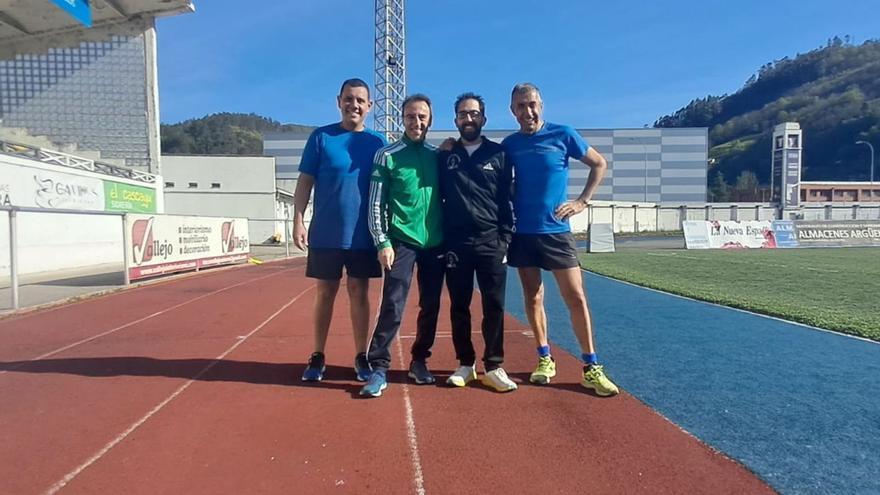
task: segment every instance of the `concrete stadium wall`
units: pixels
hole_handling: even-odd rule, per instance
[[[18,269],[21,283],[32,283],[47,280],[57,280],[82,275],[123,271],[124,261],[122,216],[71,214],[18,212],[17,216],[18,238]],[[0,212],[0,286],[8,286],[10,274],[9,231],[9,218],[6,212]]]
[[[245,217],[249,219],[249,232],[252,244],[266,242],[276,234],[283,234],[283,224],[274,219],[284,218],[276,203],[275,170],[275,160],[270,157],[243,157],[164,155],[163,161],[166,213],[183,215]]]
[[[121,271],[123,266],[122,215],[97,215],[86,212],[74,214],[53,213],[48,209],[44,212],[18,212],[18,241],[19,273],[24,283],[40,280],[58,279],[78,275]],[[88,197],[98,197],[104,193],[102,180],[153,189],[159,184],[149,184],[85,170],[46,163],[16,156],[0,155],[0,203],[5,206],[34,207],[46,206],[41,202],[62,198],[71,190]],[[8,212],[0,210],[0,284],[8,283],[10,268],[10,237]],[[78,207],[103,210],[107,203],[98,198]],[[156,211],[162,212],[163,205],[161,188],[155,194]],[[49,180],[58,187],[54,190],[44,191],[40,185]],[[78,208],[75,200],[72,204],[65,202],[55,207]]]
[[[664,205],[640,203],[598,202],[589,206],[585,211],[571,219],[571,227],[574,232],[584,232],[591,223],[601,223],[612,224],[615,232],[649,232],[681,230],[683,220],[773,220],[783,218],[790,219],[823,220],[880,220],[880,206],[875,203],[850,204],[834,203],[804,206],[796,210],[788,210],[781,215],[778,209],[771,203],[713,203],[678,205]]]

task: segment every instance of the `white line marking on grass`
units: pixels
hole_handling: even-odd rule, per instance
[[[78,346],[127,328],[147,320],[161,315],[188,304],[196,301],[231,289],[240,286],[270,277],[292,269],[287,269],[260,277],[235,284],[194,298],[172,306],[165,309],[106,331],[62,347],[28,360],[26,361],[38,361]],[[14,368],[0,371],[0,375],[16,370]]]
[[[90,466],[99,460],[107,453],[189,387],[217,364],[221,360],[261,329],[306,293],[316,286],[312,285],[299,293],[256,327],[250,332],[213,360],[191,379],[182,385],[169,396],[154,407],[141,418],[107,444],[100,450],[49,488],[45,493],[49,495],[55,494]]]
[[[788,320],[778,317],[755,312],[744,309],[733,307],[694,298],[639,285],[634,283],[609,277],[592,271],[584,270],[592,275],[635,287],[646,290],[682,299],[748,314],[814,330],[875,344],[880,344],[880,342],[858,336],[848,334],[828,329],[821,328],[798,322]]]
[[[406,419],[407,435],[409,443],[412,465],[414,473],[413,484],[417,495],[424,495],[425,493],[423,476],[415,426],[413,410],[409,392],[409,385],[405,382],[402,386]],[[403,364],[404,358],[402,348],[401,339],[396,339],[399,360]]]

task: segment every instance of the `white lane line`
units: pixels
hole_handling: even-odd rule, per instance
[[[233,288],[267,278],[293,269],[289,269],[272,273],[267,275],[235,284],[194,298],[175,305],[149,315],[98,334],[81,340],[30,359],[26,361],[38,361],[78,346],[127,328],[147,320],[161,315],[188,304],[207,297],[229,290]],[[9,371],[15,371],[16,367],[0,371],[0,375],[7,373]]]
[[[261,329],[306,293],[316,286],[312,285],[298,294],[242,338],[208,364],[194,377],[186,382],[160,403],[153,407],[150,411],[107,444],[100,450],[49,488],[45,493],[49,495],[55,494],[90,466],[99,460],[113,448],[188,388],[230,353]]]
[[[413,470],[413,486],[417,495],[425,495],[424,482],[418,445],[412,403],[409,392],[409,386],[405,381],[402,385],[406,422],[407,434]],[[376,331],[384,293],[384,288],[385,274],[383,274],[380,284],[376,314],[374,319],[373,328],[367,341],[368,352],[371,345],[372,339]],[[398,357],[400,363],[404,363],[404,358],[401,340],[407,337],[400,334],[400,330],[398,328],[398,335],[394,340],[396,344]]]
[[[406,425],[413,470],[413,483],[416,495],[425,495],[424,482],[420,457],[418,446],[413,410],[409,392],[409,385],[403,382],[403,395],[406,418]],[[404,363],[404,357],[402,349],[401,339],[395,339],[397,346],[399,363]]]

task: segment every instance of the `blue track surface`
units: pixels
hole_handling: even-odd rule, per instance
[[[592,274],[584,275],[595,323],[598,354],[610,376],[627,391],[709,445],[740,461],[782,493],[880,493],[880,345],[635,287]],[[551,275],[545,272],[545,301],[551,341],[579,357],[580,351],[570,326],[567,312]],[[507,312],[526,323],[518,277],[512,268],[508,279]]]

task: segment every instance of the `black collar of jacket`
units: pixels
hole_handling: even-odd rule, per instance
[[[473,159],[478,160],[479,156],[483,156],[484,154],[493,155],[501,150],[501,145],[481,135],[481,142],[479,147],[471,154],[468,153],[463,144],[461,138],[456,140],[451,151],[461,156],[461,157],[469,160]]]

